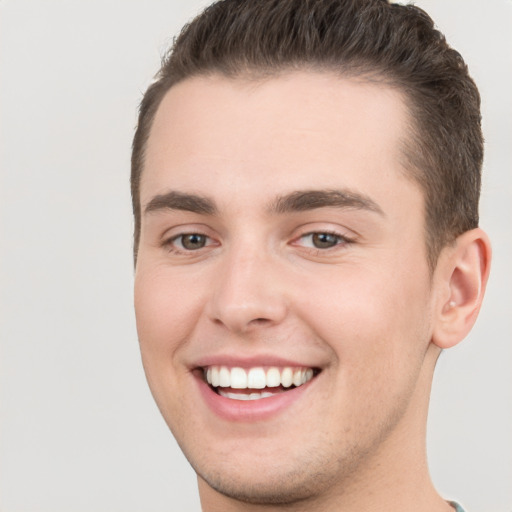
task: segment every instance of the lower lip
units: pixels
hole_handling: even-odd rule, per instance
[[[218,416],[228,421],[249,422],[253,422],[265,420],[277,415],[296,401],[304,394],[316,378],[298,387],[292,389],[288,391],[284,391],[270,397],[253,400],[239,400],[227,398],[216,393],[201,377],[197,377],[197,380],[201,394],[209,408]]]

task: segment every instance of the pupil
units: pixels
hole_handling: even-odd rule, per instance
[[[338,241],[336,236],[328,233],[314,233],[313,236],[313,243],[316,248],[328,248],[332,247],[336,245]]]
[[[198,249],[204,247],[205,243],[205,236],[198,234],[192,234],[183,236],[182,240],[182,244],[185,249],[191,250]]]

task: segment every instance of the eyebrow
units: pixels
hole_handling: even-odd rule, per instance
[[[175,210],[188,211],[194,213],[206,215],[213,215],[217,213],[217,208],[213,200],[203,196],[174,191],[170,191],[164,194],[154,196],[148,203],[144,209],[144,213],[148,213],[163,210]]]
[[[270,203],[268,210],[270,214],[280,214],[310,210],[329,207],[363,210],[377,213],[384,216],[384,212],[376,202],[366,195],[349,190],[338,190],[328,189],[326,190],[309,190],[295,191],[289,194],[279,196]],[[145,207],[144,213],[148,213],[163,210],[178,210],[207,215],[214,215],[218,213],[218,208],[213,200],[204,196],[174,191],[170,191],[164,194],[154,196]]]
[[[270,212],[281,214],[291,212],[298,212],[321,208],[331,207],[349,209],[365,210],[377,213],[384,216],[384,212],[376,202],[366,195],[349,190],[337,190],[330,189],[326,190],[312,190],[296,191],[286,195],[278,197],[270,204]]]

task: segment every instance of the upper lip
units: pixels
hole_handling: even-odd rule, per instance
[[[292,359],[274,355],[254,355],[242,357],[231,354],[218,354],[203,357],[195,361],[190,365],[192,369],[197,368],[206,368],[210,366],[221,366],[246,368],[261,367],[293,367],[316,368],[320,368],[319,364],[312,364],[311,360],[307,361],[304,359]]]

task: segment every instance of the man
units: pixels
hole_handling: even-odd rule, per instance
[[[461,342],[476,320],[489,274],[490,243],[478,224],[478,202],[483,151],[478,92],[459,54],[449,47],[428,16],[416,7],[390,4],[382,0],[227,0],[214,4],[183,30],[142,102],[132,157],[132,192],[135,220],[135,306],[143,364],[152,393],[165,419],[198,476],[201,503],[204,511],[280,510],[453,512],[458,506],[444,501],[431,484],[426,461],[425,430],[432,375],[440,351]]]

